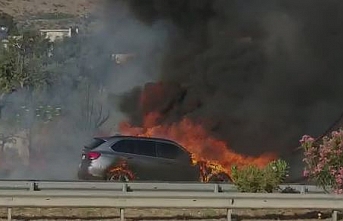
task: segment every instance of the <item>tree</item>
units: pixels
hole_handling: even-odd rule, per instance
[[[25,32],[21,38],[9,38],[9,40],[7,48],[2,50],[0,57],[0,65],[1,69],[0,76],[0,89],[3,93],[7,93],[13,91],[13,89],[19,89],[26,88],[33,89],[38,88],[45,84],[47,78],[46,74],[43,70],[44,62],[47,58],[48,41],[38,34],[34,32]]]
[[[7,27],[8,29],[7,34],[12,35],[17,35],[18,33],[17,25],[12,16],[4,12],[0,12],[0,26]]]
[[[50,102],[48,98],[54,98],[54,102],[59,104],[59,106],[72,106],[76,109],[80,109],[78,114],[73,113],[75,116],[74,120],[85,123],[87,125],[77,124],[87,130],[93,130],[99,127],[107,120],[109,116],[103,102],[99,97],[104,96],[99,94],[101,90],[102,85],[105,81],[104,73],[105,67],[109,67],[109,63],[110,55],[107,60],[100,57],[105,56],[100,48],[94,48],[92,44],[87,44],[87,42],[94,42],[86,36],[67,38],[61,41],[50,42],[34,30],[23,33],[23,37],[18,39],[10,38],[7,49],[3,51],[0,56],[0,64],[2,69],[0,72],[0,91],[5,94],[9,94],[15,90],[20,91],[28,91],[25,94],[26,98],[22,101],[25,106],[39,100],[43,105]],[[79,103],[75,107],[76,99]],[[82,119],[76,120],[77,117],[81,117]],[[75,112],[75,110],[71,110],[70,112]]]
[[[2,109],[8,104],[8,97],[17,91],[26,91],[19,96],[25,95],[24,102],[22,105],[26,105],[32,101],[32,93],[35,91],[45,89],[51,77],[51,73],[46,69],[46,65],[48,57],[48,52],[49,42],[36,31],[25,31],[21,37],[12,37],[8,38],[7,47],[0,47],[0,118]]]

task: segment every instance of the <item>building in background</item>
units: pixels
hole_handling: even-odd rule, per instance
[[[71,37],[78,34],[79,32],[79,31],[78,27],[71,27],[67,29],[41,29],[40,31],[41,35],[45,36],[47,38],[52,42],[54,42],[57,40],[62,40],[67,37]]]
[[[118,65],[122,65],[133,59],[137,56],[135,53],[128,53],[122,54],[124,53],[119,54],[121,53],[116,54],[118,53],[114,53],[112,54],[111,55],[111,60],[116,61],[114,62]]]

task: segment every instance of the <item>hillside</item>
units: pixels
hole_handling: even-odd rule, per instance
[[[80,20],[91,13],[98,10],[98,6],[102,6],[101,5],[102,0],[34,0],[0,0],[0,11],[4,12],[13,16],[18,23],[18,25],[22,27],[55,28],[65,28],[71,25],[80,25]]]
[[[60,13],[78,16],[81,16],[87,14],[93,10],[96,5],[97,0],[71,0],[73,1],[67,0],[0,0],[0,10],[13,16],[19,18],[40,14],[51,13]]]

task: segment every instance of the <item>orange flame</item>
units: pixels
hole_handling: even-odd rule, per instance
[[[125,135],[148,137],[155,137],[164,138],[176,141],[189,151],[192,157],[192,163],[200,166],[200,181],[206,182],[210,180],[213,175],[224,173],[230,176],[230,170],[233,165],[240,167],[250,164],[255,165],[260,167],[264,166],[277,157],[273,154],[267,154],[257,157],[244,156],[231,150],[227,144],[223,141],[211,136],[204,128],[201,123],[195,123],[188,118],[184,118],[180,121],[175,123],[167,124],[162,123],[165,116],[160,113],[176,108],[179,101],[187,90],[186,85],[181,86],[173,83],[158,82],[156,83],[147,83],[140,95],[139,108],[143,116],[143,122],[141,127],[136,127],[127,122],[122,122],[119,127],[120,132]],[[188,103],[187,107],[189,111],[196,109],[200,104],[198,100],[194,100]]]
[[[149,137],[156,137],[174,140],[183,146],[193,155],[193,163],[206,162],[206,168],[210,167],[212,169],[218,172],[223,171],[230,175],[231,166],[235,165],[238,167],[250,164],[260,166],[264,166],[277,157],[273,154],[267,154],[256,157],[243,156],[229,149],[228,145],[223,141],[216,139],[208,134],[204,128],[199,124],[194,123],[185,117],[181,122],[174,123],[167,125],[159,124],[160,114],[156,112],[152,112],[145,115],[142,127],[135,127],[127,122],[122,122],[120,125],[120,132],[125,135]],[[206,182],[206,177],[202,179]]]
[[[130,180],[134,180],[135,178],[135,177],[134,173],[130,170],[126,161],[124,160],[120,160],[117,165],[109,170],[109,174],[116,176],[124,176]]]

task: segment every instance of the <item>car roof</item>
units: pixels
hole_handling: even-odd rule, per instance
[[[95,138],[102,139],[106,141],[114,139],[127,139],[125,138],[134,139],[140,139],[156,141],[168,142],[176,145],[182,148],[186,151],[188,152],[183,146],[178,143],[174,141],[169,139],[153,137],[143,136],[138,136],[120,135],[112,135],[114,136],[110,136],[94,137]]]
[[[106,140],[112,139],[115,138],[119,138],[117,139],[123,138],[140,139],[146,139],[158,141],[163,141],[175,143],[177,144],[178,143],[174,141],[169,139],[153,137],[143,136],[138,136],[122,135],[114,135],[112,136],[105,136],[93,137],[96,138]]]

